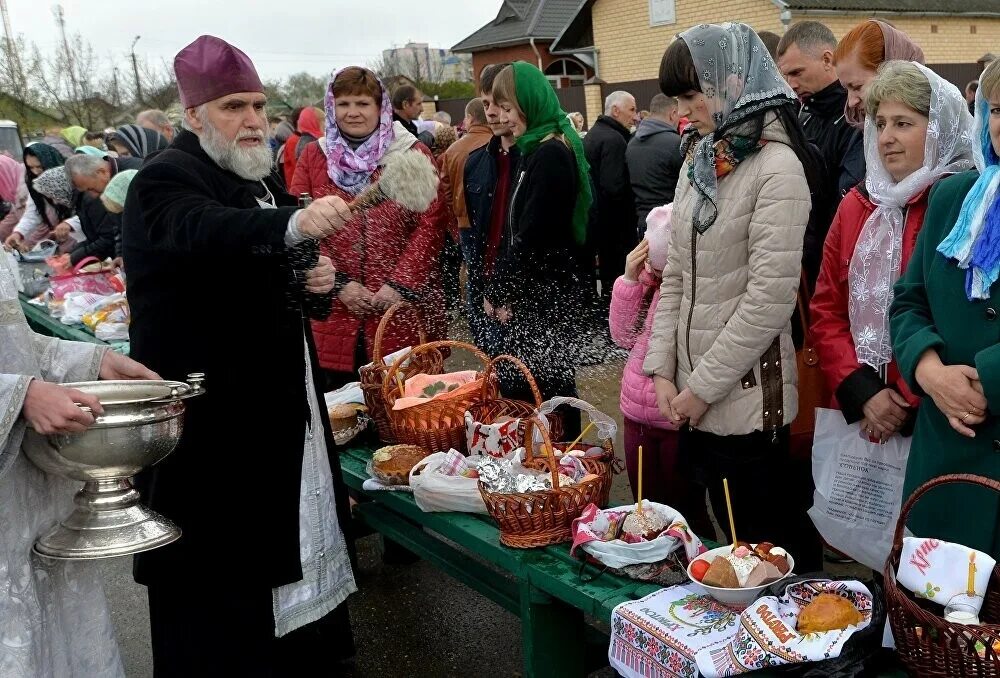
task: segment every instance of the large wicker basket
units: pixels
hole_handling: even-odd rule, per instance
[[[526,423],[525,418],[536,415],[542,403],[542,396],[536,381],[525,364],[513,355],[501,354],[490,361],[486,371],[487,379],[483,381],[484,393],[480,402],[473,404],[468,410],[474,421],[483,424],[494,424],[501,417],[523,419],[518,429],[518,446],[523,446]],[[534,403],[500,397],[489,399],[485,391],[491,381],[491,376],[495,373],[497,362],[511,362],[523,375],[531,391]],[[563,435],[562,417],[554,413],[546,417],[551,438],[559,440]]]
[[[405,316],[410,317],[418,333],[420,345],[428,342],[421,314],[417,308],[404,300],[392,305],[385,313],[379,323],[374,340],[372,363],[359,369],[361,387],[370,416],[375,421],[380,439],[388,445],[396,442],[383,395],[384,377],[389,368],[384,362],[383,346],[384,336],[392,320]],[[427,352],[411,363],[413,373],[440,374],[443,370],[443,358],[441,352]]]
[[[447,451],[453,448],[463,453],[467,452],[464,415],[467,409],[484,397],[495,399],[497,392],[496,380],[491,377],[484,389],[469,393],[461,397],[432,399],[426,403],[399,410],[392,409],[397,399],[402,396],[404,380],[422,372],[420,365],[437,365],[439,360],[443,364],[443,351],[455,348],[465,350],[477,358],[483,367],[478,376],[487,379],[485,372],[490,362],[487,355],[471,344],[448,340],[420,344],[395,361],[385,373],[383,383],[383,399],[397,442],[418,445],[432,452]],[[403,365],[408,359],[410,364],[404,370]],[[428,374],[441,374],[437,371]]]
[[[571,525],[589,503],[597,503],[599,496],[606,494],[605,485],[610,481],[601,474],[599,463],[588,459],[582,459],[585,469],[599,477],[589,481],[570,486],[560,486],[557,461],[554,455],[551,441],[545,428],[537,418],[533,416],[529,419],[525,434],[527,441],[532,439],[534,426],[538,428],[544,441],[546,459],[532,456],[530,445],[526,449],[523,466],[550,473],[552,482],[552,489],[542,491],[506,494],[489,492],[480,481],[479,488],[489,513],[499,525],[501,543],[514,548],[534,548],[572,540]]]
[[[920,677],[997,678],[1000,674],[1000,566],[994,568],[980,617],[984,623],[979,625],[961,625],[945,621],[935,609],[941,606],[914,597],[910,592],[900,587],[895,577],[901,558],[904,528],[913,506],[924,494],[938,486],[953,483],[964,483],[981,486],[1000,492],[1000,481],[969,474],[953,474],[935,478],[921,485],[903,505],[897,524],[893,545],[884,572],[888,616],[900,659],[910,672]]]

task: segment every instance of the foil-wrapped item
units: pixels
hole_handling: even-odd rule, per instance
[[[489,492],[507,494],[540,491],[548,489],[548,484],[536,476],[528,474],[515,473],[513,469],[514,459],[486,459],[479,466],[479,474],[480,480]]]

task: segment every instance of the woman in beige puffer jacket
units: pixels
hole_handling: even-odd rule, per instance
[[[773,542],[785,546],[797,560],[818,566],[819,549],[795,544],[805,512],[786,502],[767,501],[790,495],[788,426],[797,414],[796,364],[790,324],[800,278],[803,240],[811,205],[810,188],[803,165],[810,154],[795,115],[795,98],[755,33],[742,23],[691,28],[668,48],[661,63],[660,84],[665,94],[676,96],[694,131],[686,134],[681,150],[688,155],[677,186],[671,243],[644,371],[654,377],[659,408],[677,423],[685,423],[679,449],[694,483],[706,487],[718,518],[726,515],[721,479],[728,476],[740,540]]]

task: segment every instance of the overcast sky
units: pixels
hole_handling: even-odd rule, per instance
[[[274,79],[303,70],[318,75],[352,64],[365,65],[379,57],[383,49],[409,42],[428,42],[433,47],[449,48],[495,16],[502,0],[463,0],[438,3],[396,0],[309,0],[305,2],[284,0],[168,0],[161,2],[126,0],[62,0],[68,33],[79,33],[92,43],[106,65],[112,58],[124,68],[132,40],[140,34],[135,53],[154,62],[165,58],[169,64],[178,50],[202,33],[214,34],[238,46],[250,56],[264,79]],[[54,0],[6,0],[13,31],[38,44],[42,50],[53,49],[60,38],[53,14]]]

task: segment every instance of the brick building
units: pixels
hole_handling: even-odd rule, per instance
[[[839,38],[858,23],[873,16],[888,21],[907,34],[924,49],[928,64],[960,86],[978,73],[977,61],[1000,45],[1000,0],[712,0],[584,0],[549,47],[556,53],[587,53],[596,57],[595,74],[608,84],[587,96],[587,117],[592,120],[599,113],[601,94],[616,88],[632,90],[642,108],[655,88],[654,82],[664,50],[677,34],[696,24],[740,21],[749,24],[756,30],[783,33],[787,26],[801,20],[817,20],[827,24]]]
[[[471,53],[473,75],[478,80],[479,73],[487,64],[522,60],[535,64],[546,74],[557,89],[580,85],[593,76],[593,50],[573,50],[562,52],[552,49],[551,44],[579,9],[580,0],[503,0],[495,19],[452,47],[451,51],[457,53]]]

